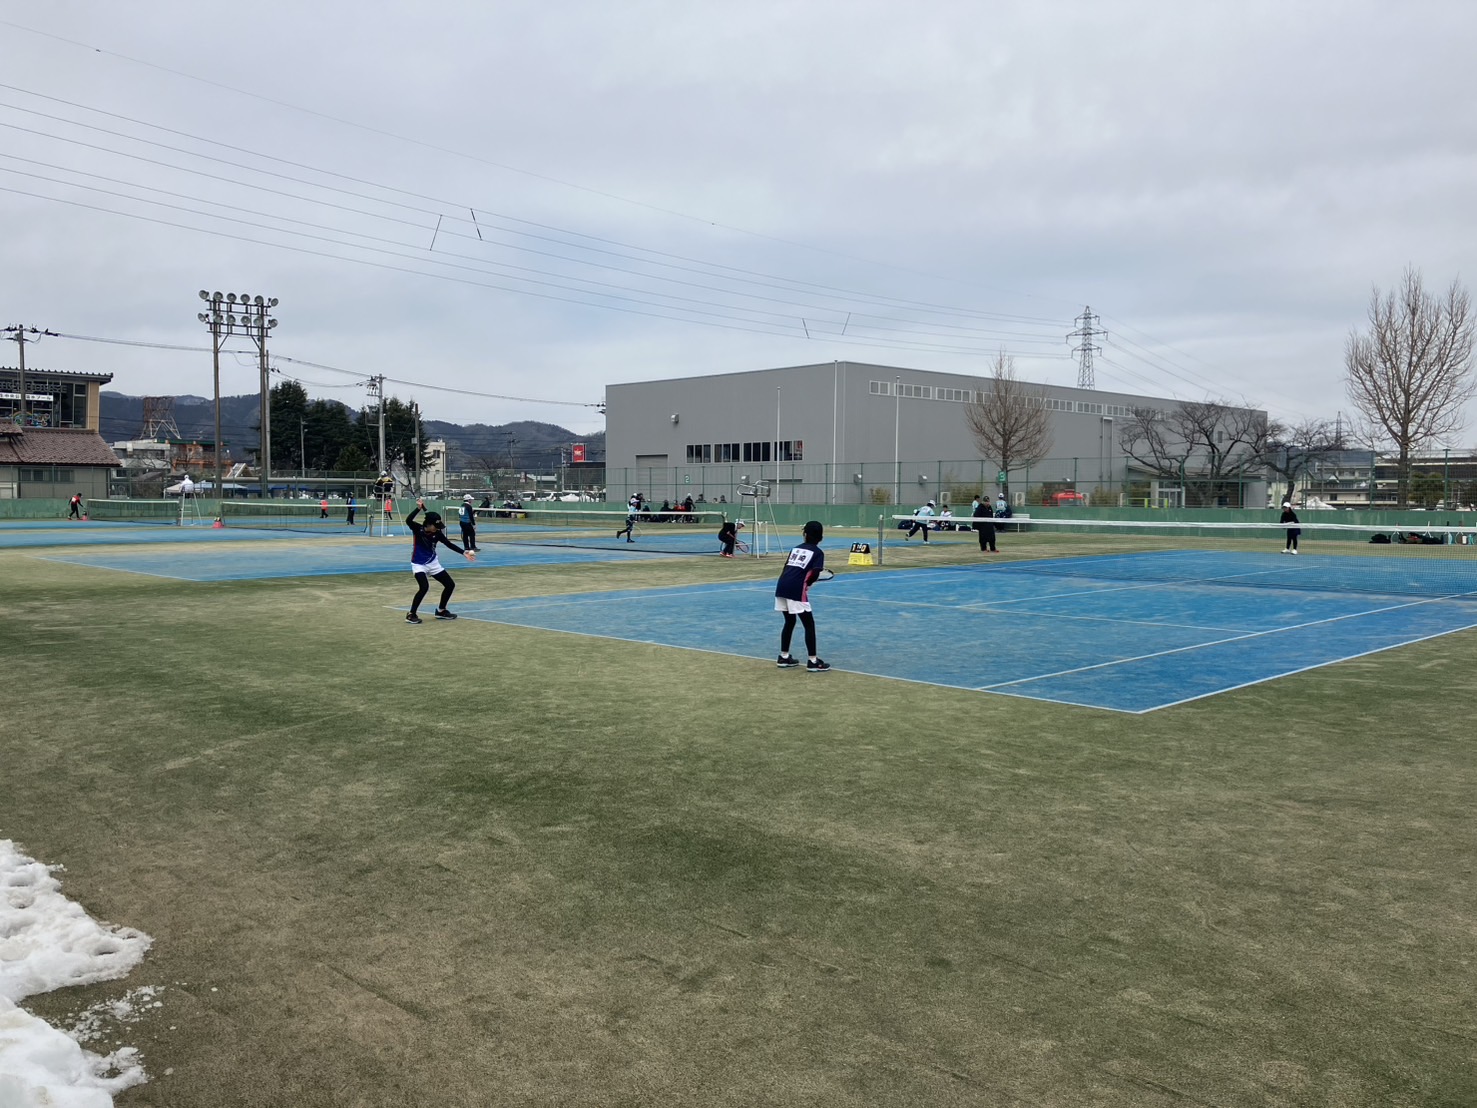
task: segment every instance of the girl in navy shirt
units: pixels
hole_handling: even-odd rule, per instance
[[[438,512],[426,512],[424,523],[418,522],[416,518],[425,507],[423,499],[418,499],[416,508],[411,511],[405,521],[413,535],[412,571],[417,583],[417,590],[406,618],[407,623],[418,624],[423,622],[417,614],[419,606],[429,589],[429,579],[434,577],[442,586],[440,603],[434,614],[437,619],[453,620],[457,617],[446,608],[456,585],[451,576],[441,565],[437,556],[437,544],[443,544],[471,561],[475,561],[475,552],[460,547],[446,536],[444,522]]]

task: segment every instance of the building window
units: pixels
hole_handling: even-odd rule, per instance
[[[18,469],[18,477],[20,481],[34,483],[47,483],[69,485],[74,482],[73,471],[69,469],[61,469],[53,467],[41,468],[23,468]]]

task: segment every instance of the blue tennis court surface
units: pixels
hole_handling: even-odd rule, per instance
[[[245,548],[236,544],[183,548],[178,546],[120,547],[110,545],[43,555],[48,560],[106,569],[198,582],[373,573],[403,573],[409,581],[410,532],[388,538],[310,538],[277,532],[235,531],[231,539],[275,537],[278,543],[256,542]],[[444,565],[457,577],[499,567],[572,563],[659,557],[664,555],[563,549],[555,547],[501,545],[479,548],[477,561],[470,564],[457,555],[444,555]]]
[[[822,654],[837,670],[1132,713],[1157,709],[1456,631],[1477,627],[1477,598],[1240,585],[1235,582],[1355,571],[1348,556],[1304,557],[1295,568],[1272,555],[1201,555],[1191,579],[1120,579],[1150,575],[1149,554],[1137,554],[1118,567],[1103,558],[991,564],[941,569],[845,573],[812,588]],[[781,620],[772,608],[772,581],[461,603],[456,608],[464,618],[745,656],[772,668]],[[1164,573],[1184,576],[1191,566],[1182,554],[1169,553],[1178,563]],[[822,680],[806,674],[777,673],[776,679]]]
[[[261,540],[300,537],[279,531],[213,528],[207,524],[185,526],[89,521],[69,524],[51,521],[8,521],[0,525],[0,548],[48,546],[77,546],[81,547],[186,543],[187,544]]]

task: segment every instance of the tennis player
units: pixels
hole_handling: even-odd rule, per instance
[[[733,558],[737,539],[737,522],[730,520],[725,520],[721,526],[717,536],[722,547],[721,556],[727,558]]]
[[[475,561],[475,552],[463,548],[454,543],[446,536],[444,523],[439,513],[432,511],[426,513],[423,524],[415,518],[425,509],[424,499],[417,499],[417,505],[406,518],[405,522],[413,534],[413,551],[411,569],[417,583],[417,590],[406,618],[406,623],[419,624],[423,622],[418,615],[418,608],[428,591],[431,577],[443,586],[439,606],[434,613],[436,619],[453,620],[457,618],[447,607],[455,587],[453,578],[441,565],[437,556],[437,545],[441,544],[462,555],[469,561]]]
[[[633,530],[642,508],[643,498],[640,493],[635,493],[628,500],[628,514],[623,529],[616,532],[616,539],[625,534],[627,543],[634,542]]]
[[[1300,529],[1298,525],[1300,521],[1290,502],[1284,500],[1279,522],[1286,526],[1286,540],[1284,553],[1296,555],[1298,551]]]
[[[824,568],[824,555],[820,548],[823,535],[822,523],[810,520],[803,527],[804,542],[792,549],[777,582],[775,608],[782,613],[784,621],[777,664],[778,668],[796,668],[801,662],[790,654],[791,641],[797,620],[802,624],[808,657],[807,671],[814,673],[829,671],[832,667],[817,655],[817,637],[812,607],[808,597],[809,586],[819,578]]]
[[[928,500],[925,505],[917,509],[904,540],[908,540],[920,531],[922,531],[925,544],[929,541],[929,530],[936,503],[932,500]]]

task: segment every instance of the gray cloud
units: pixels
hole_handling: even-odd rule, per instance
[[[1088,303],[1110,329],[1098,382],[1132,391],[1241,398],[1289,419],[1344,411],[1343,338],[1362,322],[1371,285],[1389,286],[1412,263],[1438,286],[1468,270],[1467,197],[1477,140],[1465,79],[1477,14],[1462,4],[923,3],[905,11],[886,3],[455,3],[434,9],[327,1],[213,9],[164,0],[141,10],[64,0],[13,17],[0,108],[1,207],[8,232],[0,295],[6,320],[81,335],[203,347],[193,296],[200,286],[279,296],[278,353],[305,362],[499,396],[596,404],[606,383],[848,357],[929,369],[978,370],[1002,346],[1032,378],[1075,383],[1065,335]],[[52,339],[35,354],[58,368],[111,370],[124,392],[209,392],[207,355]],[[545,419],[588,432],[602,426],[595,409],[391,386],[438,419]],[[281,364],[317,394],[363,397],[357,377]],[[231,366],[233,391],[254,389],[251,366]]]

